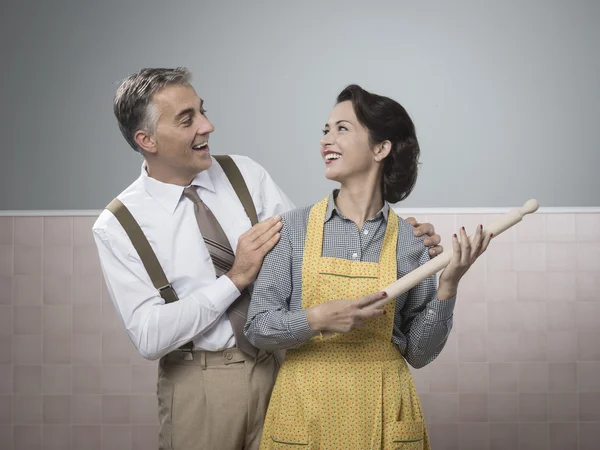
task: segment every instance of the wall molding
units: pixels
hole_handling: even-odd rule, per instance
[[[480,207],[428,208],[403,208],[393,207],[394,211],[402,217],[410,216],[437,215],[486,214],[503,214],[515,208],[513,207]],[[0,211],[0,217],[98,217],[102,210],[10,210]],[[544,214],[600,214],[600,207],[540,207],[537,213]]]
[[[474,207],[434,208],[403,208],[393,207],[394,211],[400,215],[404,216],[412,214],[417,215],[448,215],[475,214],[479,215],[484,214],[505,214],[516,207]],[[600,207],[540,207],[536,213],[545,214],[600,214]]]

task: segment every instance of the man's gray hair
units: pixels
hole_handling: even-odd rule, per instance
[[[158,117],[151,101],[154,94],[163,88],[170,85],[190,85],[191,74],[186,67],[178,67],[174,69],[162,68],[146,68],[127,77],[118,88],[114,100],[113,111],[118,123],[119,128],[125,139],[134,150],[141,153],[141,150],[135,141],[135,134],[139,129],[154,133]]]

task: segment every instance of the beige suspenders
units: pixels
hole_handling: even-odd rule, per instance
[[[153,250],[139,225],[124,204],[115,197],[106,208],[112,212],[128,235],[142,262],[154,286],[167,304],[178,300],[177,294],[169,282]],[[231,157],[227,155],[218,155],[213,157],[218,161],[234,189],[253,226],[258,222],[256,210],[247,186],[239,169]],[[191,350],[194,345],[190,342],[181,347],[182,349]]]

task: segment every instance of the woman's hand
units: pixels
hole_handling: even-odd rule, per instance
[[[383,307],[377,308],[370,308],[371,305],[387,296],[386,292],[377,292],[352,300],[338,300],[328,301],[315,306],[309,307],[306,314],[309,327],[314,331],[340,333],[347,333],[357,328],[361,328],[364,324],[365,320],[381,316],[385,314]]]
[[[486,250],[493,235],[490,233],[483,234],[483,228],[481,224],[477,229],[475,235],[469,239],[463,226],[460,231],[460,241],[455,233],[453,237],[453,253],[451,261],[442,273],[439,280],[438,299],[444,300],[450,298],[455,295],[457,290],[459,281],[465,274],[481,254]]]

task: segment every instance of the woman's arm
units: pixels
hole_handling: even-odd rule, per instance
[[[453,313],[456,300],[456,294],[444,300],[438,298],[436,275],[434,275],[418,284],[409,291],[403,307],[397,306],[395,314],[394,340],[399,346],[402,354],[409,364],[415,368],[421,368],[433,361],[443,349],[446,343],[453,324]],[[425,247],[420,259],[420,264],[430,260]],[[402,305],[399,300],[397,305]]]
[[[413,367],[418,368],[422,367],[434,360],[444,347],[452,327],[452,318],[459,282],[468,270],[477,259],[488,247],[492,234],[483,232],[481,224],[477,229],[472,241],[467,236],[464,227],[460,230],[461,237],[460,242],[456,234],[453,237],[453,252],[451,261],[440,276],[440,285],[437,289],[435,275],[427,279],[411,289],[408,293],[407,301],[402,311],[396,311],[396,322],[400,324],[395,328],[395,337],[405,358]],[[424,264],[429,258],[426,253],[422,252],[419,263]],[[399,328],[400,332],[396,334],[396,328]]]
[[[261,269],[255,283],[244,332],[249,341],[258,348],[269,349],[281,349],[299,346],[315,335],[313,331],[308,324],[305,310],[301,309],[290,311],[290,301],[292,294],[293,283],[292,279],[293,249],[291,242],[289,225],[284,217],[282,221],[283,225],[279,242],[266,256]]]

